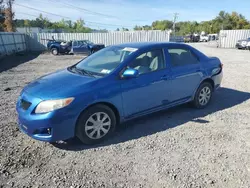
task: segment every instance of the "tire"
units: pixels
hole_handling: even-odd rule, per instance
[[[53,55],[58,55],[59,53],[58,49],[57,48],[53,48],[52,47],[51,52]]]
[[[213,88],[211,84],[209,82],[205,82],[201,84],[197,90],[193,101],[193,106],[198,109],[202,109],[207,107],[209,104],[211,100],[213,92]],[[200,95],[203,95],[203,98],[201,98],[202,96]],[[202,94],[203,93],[205,94]]]
[[[94,49],[92,49],[90,53],[91,54],[93,54],[97,51]]]
[[[76,135],[80,140],[82,143],[90,145],[96,144],[101,142],[111,136],[115,129],[117,122],[115,114],[112,109],[105,105],[96,105],[92,107],[91,107],[81,114],[77,122],[76,129]],[[99,123],[103,123],[106,125],[100,126],[103,124],[99,124],[98,125],[97,119],[99,115],[100,119],[99,117]],[[92,123],[93,121],[97,124]],[[98,137],[98,133],[100,137]],[[103,118],[106,117],[105,119]]]

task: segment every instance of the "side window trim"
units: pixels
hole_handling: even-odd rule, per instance
[[[189,50],[194,57],[196,58],[199,63],[200,63],[200,59],[198,55],[191,49],[189,49]]]

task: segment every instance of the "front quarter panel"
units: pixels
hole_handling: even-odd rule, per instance
[[[82,93],[79,93],[76,97],[75,106],[78,110],[78,116],[85,110],[90,106],[94,105],[98,103],[107,103],[112,105],[118,110],[121,120],[123,116],[122,104],[121,89],[119,81],[121,81],[113,76],[107,76],[107,77],[100,79],[97,83],[96,81],[95,86],[94,86],[86,92]],[[86,91],[87,89],[82,89]]]

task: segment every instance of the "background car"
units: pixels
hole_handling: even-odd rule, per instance
[[[195,35],[187,35],[182,38],[184,38],[184,42],[186,43],[193,42],[199,42],[200,38],[200,37],[201,36],[197,35],[193,34]]]
[[[74,42],[73,40],[72,47],[72,51],[71,49],[70,53],[75,54],[82,54],[89,55],[94,53],[98,51],[103,48],[105,48],[105,45],[103,44],[96,44],[88,40],[75,40]]]
[[[187,35],[182,38],[184,38],[184,42],[187,43],[191,42],[191,35]]]
[[[247,47],[248,42],[250,42],[250,38],[246,38],[248,39],[239,40],[237,41],[236,46],[237,49],[246,49]]]
[[[222,64],[218,58],[214,57],[208,57],[191,46],[179,43],[153,43],[132,43],[116,45],[107,47],[97,52],[75,64],[63,70],[58,71],[42,77],[32,82],[23,89],[17,102],[16,109],[18,113],[19,128],[26,134],[35,139],[48,142],[53,142],[67,139],[77,136],[83,143],[90,144],[98,143],[110,136],[113,131],[120,123],[155,112],[186,103],[192,103],[197,109],[205,108],[210,102],[214,91],[219,88],[222,80]]]
[[[200,37],[200,42],[208,42],[209,38],[209,36],[205,34],[201,34]]]
[[[88,40],[76,40],[65,42],[67,41],[55,40],[49,40],[47,44],[47,47],[50,52],[54,55],[63,54],[82,54],[89,55],[103,48],[105,48],[105,45],[103,44],[95,44],[92,42]]]

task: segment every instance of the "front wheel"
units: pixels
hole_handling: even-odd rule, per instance
[[[59,52],[57,48],[53,48],[52,47],[51,52],[53,55],[58,55]]]
[[[79,118],[78,122],[76,126],[76,136],[85,144],[90,144],[90,145],[99,143],[104,140],[111,135],[111,133],[115,130],[116,124],[116,117],[112,109],[105,105],[96,105],[92,107],[91,107],[84,112],[83,113]]]
[[[212,86],[209,82],[205,82],[201,84],[197,90],[195,96],[193,103],[194,107],[198,108],[199,109],[205,108],[210,102],[211,100],[213,89],[212,90]]]

